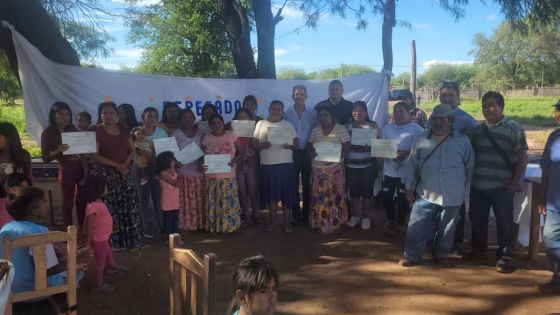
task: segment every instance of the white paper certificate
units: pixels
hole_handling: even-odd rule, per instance
[[[233,130],[237,135],[239,137],[245,137],[252,138],[254,133],[255,125],[255,121],[249,120],[232,120],[231,123]]]
[[[210,131],[209,122],[207,121],[199,121],[197,124],[199,130],[205,134],[208,134]]]
[[[313,144],[316,154],[315,160],[325,162],[340,162],[342,146],[340,142],[320,141],[322,142],[317,142]]]
[[[62,155],[84,154],[89,153],[96,153],[96,132],[62,132],[61,135],[62,144],[65,144],[69,146],[68,150],[64,151]]]
[[[371,144],[371,140],[377,138],[377,131],[376,129],[368,128],[352,128],[351,145],[369,146]]]
[[[209,155],[204,155],[204,163],[207,167],[206,174],[223,173],[227,173],[231,172],[231,166],[227,165],[231,162],[231,154],[211,154]]]
[[[204,155],[203,151],[199,147],[196,142],[192,142],[182,149],[177,153],[175,154],[175,158],[181,163],[185,165],[190,163],[196,160]]]
[[[267,133],[267,137],[268,141],[269,142],[274,145],[282,145],[287,144],[292,145],[293,143],[293,136],[290,128],[288,127],[268,127]]]
[[[397,148],[398,140],[392,139],[371,139],[371,157],[392,158],[397,158]]]
[[[167,151],[171,151],[172,153],[176,154],[180,151],[179,150],[176,139],[173,137],[167,137],[163,138],[155,139],[153,140],[155,151],[156,156],[163,152]]]

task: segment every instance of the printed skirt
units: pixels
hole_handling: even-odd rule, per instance
[[[233,232],[241,226],[241,210],[239,200],[237,183],[235,179],[219,178],[219,179],[207,177],[205,185],[206,187],[206,230],[212,233],[224,233]]]
[[[346,195],[344,167],[340,162],[323,167],[312,167],[311,190],[311,203],[310,220],[311,228],[315,229],[324,234],[330,234],[340,229],[343,224],[347,221],[348,211],[346,201]]]
[[[180,199],[179,220],[178,225],[181,230],[192,231],[200,229],[204,229],[204,217],[203,212],[204,200],[203,196],[204,186],[204,176],[194,176],[184,175],[179,173],[178,176],[177,183],[180,193]]]

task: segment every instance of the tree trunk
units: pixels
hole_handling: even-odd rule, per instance
[[[258,47],[257,78],[263,78],[276,79],[275,58],[275,51],[274,53],[275,46],[274,42],[276,21],[272,14],[271,7],[271,0],[254,0],[252,1],[257,33]]]
[[[393,28],[395,25],[395,0],[385,0],[384,9],[384,15],[382,27],[382,47],[384,63],[383,69],[391,73],[393,69],[393,62],[392,39]]]
[[[250,27],[247,12],[236,0],[220,0],[222,15],[228,36],[232,45],[232,53],[238,77],[239,78],[253,78],[257,77],[257,71],[253,55],[253,51],[250,40]]]
[[[2,0],[0,3],[0,20],[5,20],[12,24],[18,32],[36,47],[49,59],[60,64],[73,65],[80,65],[79,57],[68,41],[61,34],[57,26],[38,0]],[[19,78],[17,71],[17,58],[16,58],[10,31],[3,31],[0,37],[0,49],[4,49],[7,55],[12,69]]]

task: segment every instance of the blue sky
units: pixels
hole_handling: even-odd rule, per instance
[[[473,62],[474,56],[468,53],[473,49],[472,40],[474,33],[481,32],[489,35],[503,20],[498,8],[490,1],[485,4],[477,0],[470,0],[471,4],[466,8],[465,17],[457,21],[449,14],[445,12],[432,0],[399,0],[397,4],[397,19],[406,21],[412,24],[412,29],[396,26],[393,33],[394,73],[398,74],[410,70],[410,40],[416,40],[418,72],[423,72],[429,65],[439,62],[458,64]],[[383,62],[381,46],[381,16],[370,16],[368,28],[364,31],[355,29],[356,20],[350,13],[345,20],[328,14],[323,16],[317,30],[302,27],[304,22],[301,12],[287,6],[283,11],[284,19],[276,27],[276,68],[293,67],[311,71],[338,66],[342,63],[368,65],[377,70],[381,69]],[[127,29],[119,19],[113,19],[106,24],[106,29],[116,39],[108,45],[114,49],[114,54],[105,59],[100,58],[95,61],[107,69],[119,69],[121,65],[135,66],[140,58],[142,50],[126,41]],[[110,0],[107,4],[108,8],[114,9],[124,6],[124,0]],[[157,0],[141,0],[139,5],[157,2]],[[256,44],[256,34],[252,34],[252,41]]]

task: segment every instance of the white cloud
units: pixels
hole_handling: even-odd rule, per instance
[[[468,64],[473,64],[473,61],[465,60],[454,60],[450,61],[448,60],[429,60],[423,62],[422,65],[426,69],[434,65],[439,64],[459,65]]]
[[[139,59],[141,56],[144,50],[142,49],[117,49],[114,54],[116,58],[117,57],[120,57],[134,59]]]
[[[491,21],[493,21],[497,19],[498,15],[496,14],[490,14],[486,16],[486,20]]]
[[[289,45],[288,47],[280,48],[275,49],[275,57],[279,57],[296,52],[302,50],[302,47],[297,45]]]
[[[300,67],[305,66],[305,62],[289,61],[285,61],[277,59],[276,60],[276,66],[296,66]]]
[[[147,6],[160,3],[162,1],[160,0],[140,0],[135,3],[135,6]],[[125,0],[112,0],[113,3],[125,4],[126,3]]]
[[[415,29],[427,29],[432,28],[432,24],[412,24],[412,27]]]
[[[358,23],[356,22],[345,22],[345,24],[346,26],[354,28],[357,27]]]

